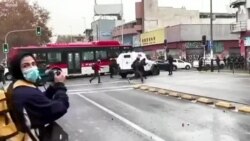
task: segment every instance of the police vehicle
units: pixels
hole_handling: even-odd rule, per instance
[[[134,72],[131,66],[134,61],[135,61],[138,56],[140,59],[141,60],[145,58],[146,62],[146,66],[144,66],[144,69],[147,75],[159,75],[160,73],[159,67],[155,61],[148,60],[148,59],[145,54],[146,53],[140,52],[130,52],[126,53],[121,53],[118,57],[116,61],[119,66],[119,73],[122,78],[126,78],[128,74],[133,74]]]

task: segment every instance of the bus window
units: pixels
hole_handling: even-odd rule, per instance
[[[98,59],[103,60],[108,59],[107,51],[96,51],[96,59]]]
[[[85,51],[87,52],[83,52],[82,55],[82,60],[85,61],[90,61],[94,60],[94,51]]]
[[[62,60],[61,53],[59,52],[52,52],[48,53],[48,62],[52,63],[61,62]]]
[[[111,58],[117,58],[120,53],[119,49],[113,49],[111,48],[108,53],[108,57]]]
[[[47,58],[46,60],[47,56],[46,58],[46,53],[37,53],[36,55],[36,59],[37,61],[41,61],[46,62]]]

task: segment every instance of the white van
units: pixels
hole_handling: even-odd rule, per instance
[[[118,66],[119,64],[119,72],[122,78],[126,78],[128,74],[130,74],[134,73],[132,67],[131,68],[132,63],[137,59],[135,58],[139,57],[141,61],[144,57],[146,60],[146,64],[147,64],[144,68],[148,75],[150,74],[155,75],[159,75],[160,73],[159,67],[158,67],[156,62],[147,59],[145,53],[141,52],[129,52],[127,53],[122,53],[118,56],[117,61]]]

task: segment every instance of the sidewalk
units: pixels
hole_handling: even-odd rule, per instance
[[[156,87],[162,89],[166,89],[174,91],[176,91],[184,93],[188,93],[194,95],[202,96],[212,98],[224,100],[243,104],[250,105],[250,95],[249,91],[250,87],[250,78],[248,77],[242,77],[237,75],[231,76],[233,75],[220,75],[221,73],[216,72],[212,73],[208,73],[204,72],[201,73],[197,72],[198,73],[190,72],[191,71],[187,72],[182,71],[184,72],[177,72],[172,75],[174,76],[168,76],[166,72],[166,74],[162,74],[158,77],[151,77],[149,81],[149,78],[144,84],[149,86]],[[204,75],[204,73],[206,74],[208,75]]]
[[[221,69],[219,73],[233,74],[238,75],[243,75],[250,76],[250,74],[249,70],[233,70],[235,71],[228,69]],[[218,73],[218,70],[215,69],[213,72],[210,71],[212,70],[202,71],[200,72],[204,72],[217,73]],[[193,68],[192,71],[197,72],[199,71],[195,68]]]

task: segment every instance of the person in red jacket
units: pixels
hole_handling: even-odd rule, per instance
[[[92,68],[94,71],[94,75],[89,81],[91,84],[92,80],[94,80],[97,76],[98,78],[98,83],[101,83],[100,78],[100,70],[102,67],[100,65],[101,61],[100,60],[96,60],[98,61],[92,66]]]

